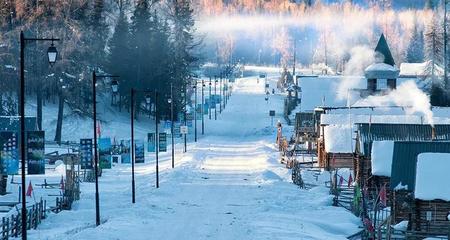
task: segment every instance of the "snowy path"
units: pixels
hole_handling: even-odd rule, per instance
[[[30,239],[280,239],[342,239],[357,231],[358,219],[343,209],[330,206],[331,199],[326,188],[318,187],[308,191],[299,189],[289,181],[289,171],[277,162],[278,154],[273,146],[274,134],[268,115],[269,107],[281,112],[282,96],[272,96],[269,104],[265,104],[263,82],[257,83],[255,79],[242,79],[236,84],[234,93],[228,105],[217,121],[207,121],[206,134],[197,144],[190,143],[186,154],[177,153],[177,167],[171,170],[167,153],[162,156],[162,168],[160,189],[154,188],[154,166],[152,162],[137,166],[137,203],[132,206],[130,192],[130,167],[122,165],[106,172],[100,180],[102,225],[95,228],[94,188],[93,184],[82,184],[82,200],[75,204],[74,210],[52,215],[39,226],[38,230],[30,231]]]

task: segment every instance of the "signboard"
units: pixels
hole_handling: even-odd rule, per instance
[[[81,169],[92,169],[93,167],[93,153],[92,151],[93,143],[92,139],[80,139],[80,145],[81,165]]]
[[[166,152],[167,150],[167,134],[165,133],[159,133],[159,152]]]
[[[269,116],[274,117],[275,115],[275,110],[270,110],[269,112]]]
[[[109,138],[99,138],[98,141],[99,161],[99,165],[100,169],[110,169],[112,166],[111,145],[111,139]]]
[[[131,163],[131,158],[130,154],[131,154],[130,150],[131,150],[130,144],[130,140],[121,140],[121,145],[120,143],[121,149],[121,163],[126,164]]]
[[[144,163],[145,161],[144,144],[144,142],[139,140],[135,140],[135,163]]]
[[[181,134],[188,134],[188,126],[180,126],[180,130]]]
[[[156,142],[155,133],[148,133],[147,144],[147,151],[150,152],[155,152],[156,150]]]
[[[2,165],[3,173],[9,175],[18,174],[19,167],[18,152],[18,141],[17,134],[14,132],[0,132],[0,144],[1,148],[0,157],[0,161]]]
[[[179,122],[175,122],[174,127],[174,137],[178,137],[177,138],[181,137],[181,134],[180,129],[181,123]]]
[[[27,171],[29,175],[36,174],[45,174],[45,131],[28,131],[27,134],[26,147],[27,145]]]

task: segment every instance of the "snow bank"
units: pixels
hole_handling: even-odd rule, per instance
[[[400,75],[403,76],[421,76],[426,75],[426,70],[428,63],[429,62],[426,62],[422,63],[401,63],[400,68]]]
[[[350,120],[350,124],[361,123],[378,123],[401,124],[429,124],[426,118],[422,116],[418,115],[383,115],[349,114],[343,114],[321,114],[321,125],[329,125],[348,124]],[[450,124],[450,118],[444,117],[433,117],[433,124]]]
[[[391,176],[392,162],[394,146],[394,142],[392,141],[374,141],[372,147],[371,159],[372,169],[372,174],[376,176],[382,176],[389,177]]]
[[[325,151],[329,153],[353,153],[352,144],[353,138],[352,129],[350,125],[331,125],[329,126],[325,126],[324,129],[325,147]]]
[[[450,168],[450,153],[423,153],[418,155],[417,168],[416,173],[416,177],[415,198],[423,200],[434,200],[439,199],[447,201],[450,201],[450,188],[446,187],[437,187],[440,186],[446,186],[446,184],[450,182],[450,176],[449,172]]]

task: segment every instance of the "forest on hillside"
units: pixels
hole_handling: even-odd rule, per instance
[[[37,121],[40,129],[42,125],[42,106],[47,102],[59,103],[58,126],[62,123],[65,104],[77,115],[92,117],[92,73],[95,69],[100,74],[111,74],[120,76],[118,96],[110,103],[122,109],[130,106],[130,89],[158,91],[159,114],[166,117],[170,111],[167,101],[170,96],[170,85],[174,88],[175,111],[179,111],[182,106],[184,87],[191,82],[193,70],[197,68],[199,56],[195,49],[202,43],[194,39],[195,28],[194,11],[189,0],[173,0],[162,1],[136,0],[61,0],[57,1],[43,0],[6,0],[0,2],[0,73],[1,79],[0,104],[0,115],[17,115],[19,44],[19,34],[22,30],[26,37],[55,37],[61,40],[54,43],[58,51],[58,61],[53,67],[49,66],[46,52],[50,43],[27,42],[25,58],[25,72],[27,101],[34,99],[37,103]],[[111,85],[112,79],[103,79],[97,83],[99,94],[112,94]],[[136,100],[137,112],[150,111],[149,107],[141,106],[146,94],[139,93]],[[54,140],[59,140],[61,136],[59,130]],[[151,94],[153,104],[155,95]]]

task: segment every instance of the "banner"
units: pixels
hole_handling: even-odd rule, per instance
[[[175,122],[174,127],[174,137],[179,138],[182,136],[181,133],[180,129],[181,125],[181,123],[179,122]]]
[[[29,175],[36,174],[45,174],[45,131],[28,131],[27,134],[26,147],[27,145],[27,171]]]
[[[143,163],[145,162],[144,141],[139,140],[135,140],[135,163]]]
[[[80,139],[80,145],[81,165],[81,169],[92,169],[93,167],[93,153],[92,151],[93,143],[92,139]]]
[[[131,159],[130,154],[131,154],[130,149],[131,151],[130,144],[130,140],[121,140],[120,147],[121,145],[121,163],[123,164],[127,164],[131,163]]]
[[[167,134],[165,133],[159,133],[159,152],[166,152],[167,150]]]
[[[18,138],[16,132],[0,132],[0,147],[1,145],[0,159],[1,165],[2,163],[3,174],[11,175],[18,174],[19,167],[18,152]]]
[[[111,145],[111,139],[109,138],[99,138],[98,141],[99,162],[99,164],[100,169],[110,169],[112,166]]]
[[[155,133],[148,133],[147,147],[147,151],[150,152],[155,152],[156,146],[156,142]]]

